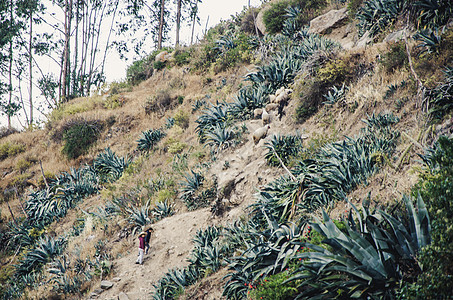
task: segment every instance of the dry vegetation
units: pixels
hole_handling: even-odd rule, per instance
[[[197,69],[187,72],[188,67],[169,66],[157,71],[148,79],[126,91],[105,91],[104,95],[71,100],[52,112],[44,129],[14,133],[0,138],[0,150],[6,153],[0,160],[0,188],[5,192],[0,195],[1,227],[6,230],[6,224],[26,217],[23,206],[30,191],[46,187],[46,182],[55,179],[60,173],[86,164],[91,165],[105,148],[109,148],[121,157],[129,157],[132,161],[116,181],[103,182],[100,190],[82,201],[62,218],[47,225],[38,235],[56,237],[68,234],[80,227],[80,231],[69,238],[64,253],[74,268],[75,261],[87,265],[97,259],[90,268],[95,276],[81,284],[78,293],[71,293],[74,298],[85,296],[96,287],[100,279],[135,273],[128,264],[135,256],[135,224],[122,214],[100,217],[108,203],[121,198],[125,209],[148,207],[150,216],[159,203],[169,202],[179,218],[183,214],[194,218],[194,228],[204,228],[208,225],[225,225],[248,213],[247,207],[255,202],[255,192],[287,172],[281,168],[268,166],[264,158],[263,141],[254,147],[250,134],[261,125],[259,120],[235,120],[237,127],[243,126],[247,129],[235,145],[214,155],[209,146],[199,143],[197,121],[209,104],[216,105],[223,101],[231,102],[245,84],[243,77],[255,67],[245,60],[232,67],[222,68],[218,65],[209,72],[203,72]],[[308,72],[300,72],[289,85],[294,91],[284,110],[285,114],[280,121],[273,111],[270,134],[304,133],[309,137],[303,141],[306,158],[310,158],[324,145],[350,137],[358,137],[365,125],[362,120],[372,115],[392,113],[401,120],[392,128],[402,133],[391,156],[384,153],[376,155],[380,170],[348,193],[349,202],[359,207],[366,197],[381,207],[392,206],[417,183],[420,166],[417,154],[432,144],[440,131],[446,129],[442,122],[437,133],[422,107],[417,94],[417,86],[407,65],[392,66],[386,59],[396,44],[378,43],[373,46],[341,52],[335,52],[316,68]],[[197,197],[201,197],[211,189],[216,190],[208,205],[213,213],[206,209],[190,212],[181,195],[181,183],[188,172],[194,170],[204,177],[204,185]],[[96,141],[73,159],[68,158],[63,150],[67,131],[81,120],[95,125]],[[206,271],[204,278],[185,290],[179,299],[212,299],[212,294],[219,298],[227,269],[223,267],[218,272]],[[173,257],[166,266],[164,261],[169,258],[168,246],[155,246],[155,261],[147,263],[148,270],[141,274],[153,279],[154,284],[169,268],[187,266],[187,262],[181,263],[192,246],[186,243],[183,254]],[[451,49],[436,62],[425,57],[418,58],[413,50],[417,70],[428,87],[441,80],[441,72],[433,71],[451,61]],[[163,241],[165,232],[172,231],[188,239],[196,232],[180,226],[178,218],[167,218],[164,223],[156,223],[156,241]],[[137,150],[137,143],[143,132],[152,129],[166,131],[161,140],[147,153]],[[323,105],[321,96],[331,87],[345,82],[348,90],[342,99],[330,105]],[[326,206],[330,216],[335,219],[345,217],[352,205],[345,202],[335,202]],[[45,284],[35,289],[26,288],[26,297],[40,299],[58,295]],[[0,258],[1,266],[17,264],[26,255],[3,252]],[[318,107],[315,112],[300,119],[300,105],[308,102],[308,97]],[[132,274],[122,286],[132,292],[137,286]],[[216,202],[232,181],[234,186],[227,200]],[[204,57],[203,48],[197,48],[193,58]],[[114,298],[121,289],[116,287],[106,295]],[[196,111],[193,106],[205,100],[208,104]],[[307,216],[322,216],[319,209],[310,212]],[[13,270],[5,268],[1,277],[5,277]],[[165,127],[171,118],[175,122],[170,129]],[[447,33],[447,49],[452,29]],[[112,266],[101,265],[106,261],[113,262]],[[45,276],[50,280],[51,274],[47,272]],[[398,87],[389,92],[392,85]]]

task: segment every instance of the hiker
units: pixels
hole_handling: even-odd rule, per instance
[[[145,245],[145,240],[146,234],[145,232],[141,232],[139,235],[139,250],[138,257],[136,263],[141,265],[143,264],[143,260]]]
[[[150,247],[149,245],[151,234],[153,230],[153,229],[154,228],[150,227],[145,230],[146,234],[145,241],[145,254],[148,254],[149,247]]]

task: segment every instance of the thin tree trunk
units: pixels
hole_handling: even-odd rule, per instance
[[[72,93],[74,94],[79,92],[75,90],[78,88],[77,78],[77,72],[78,58],[79,48],[78,50],[79,44],[78,38],[79,32],[79,20],[80,10],[79,12],[80,6],[78,2],[76,4],[75,25],[75,31],[74,52],[74,61],[72,74],[72,82],[73,80],[72,89]]]
[[[192,27],[191,38],[190,45],[194,44],[193,43],[193,39],[195,26],[196,20],[196,14],[194,14],[193,18]]]
[[[29,81],[30,79],[29,86],[29,104],[30,108],[29,117],[29,125],[33,125],[33,99],[32,95],[33,85],[33,72],[32,74],[33,68],[32,43],[33,33],[33,29],[32,25],[33,25],[32,13],[32,9],[30,9],[29,19],[30,23],[29,42]]]
[[[12,37],[10,37],[9,48],[9,67],[8,71],[9,81],[9,94],[8,103],[9,109],[12,102],[12,75],[13,55],[13,44]],[[10,27],[12,30],[13,26],[13,8],[14,4],[12,0],[10,2]],[[7,112],[8,129],[11,129],[11,116],[9,112]]]
[[[175,47],[176,49],[179,45],[179,37],[180,31],[181,13],[181,1],[183,0],[178,0],[177,5],[177,9],[176,26],[176,38]]]
[[[164,11],[165,0],[161,0],[161,6],[160,17],[159,26],[158,43],[157,48],[159,49],[163,48],[162,47],[163,32],[164,14],[165,9]]]
[[[71,17],[72,0],[65,0],[65,42],[63,56],[64,56],[63,60],[62,83],[62,93],[60,97],[63,101],[68,101],[67,97],[69,96],[68,81],[68,74],[70,70],[69,66],[70,66],[69,58],[70,52],[70,37]]]

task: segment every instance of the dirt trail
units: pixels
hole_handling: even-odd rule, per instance
[[[261,127],[261,120],[253,120],[246,123],[249,133],[249,138],[240,146],[223,152],[212,166],[210,172],[212,176],[217,176],[219,190],[223,190],[228,184],[232,190],[227,199],[222,200],[226,210],[222,216],[216,217],[210,212],[210,207],[194,211],[181,213],[164,219],[152,225],[155,230],[150,242],[150,249],[142,265],[135,264],[138,251],[137,241],[129,242],[130,247],[123,257],[113,261],[113,278],[120,278],[120,281],[114,283],[112,288],[101,293],[97,299],[117,299],[121,292],[125,293],[129,299],[138,300],[152,299],[153,286],[169,269],[183,267],[188,264],[187,259],[193,247],[192,239],[197,230],[206,228],[211,225],[228,224],[244,214],[246,207],[254,201],[253,195],[258,187],[267,183],[283,173],[280,168],[269,168],[266,164],[264,158],[263,139],[256,146],[252,140],[252,134],[256,128]],[[268,138],[276,131],[270,130]]]

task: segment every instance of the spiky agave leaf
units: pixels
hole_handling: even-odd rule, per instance
[[[138,145],[137,144],[137,149],[142,152],[148,153],[149,151],[153,149],[153,148],[166,134],[162,131],[158,129],[150,129],[150,130],[143,132],[142,133],[140,137],[137,141]]]
[[[342,291],[352,298],[359,297],[392,297],[395,289],[400,281],[409,280],[421,270],[415,258],[419,250],[429,242],[430,228],[428,215],[421,198],[417,199],[418,213],[413,207],[412,201],[405,197],[409,224],[405,224],[402,218],[392,216],[384,211],[378,211],[370,214],[365,207],[362,214],[351,204],[355,213],[351,212],[345,230],[341,231],[323,211],[323,221],[315,220],[310,226],[327,238],[322,242],[332,247],[332,252],[321,247],[301,242],[302,246],[309,247],[313,251],[297,254],[296,258],[306,260],[288,281],[303,279],[299,287],[300,293],[297,298],[311,298],[321,293],[326,297],[333,297]]]

